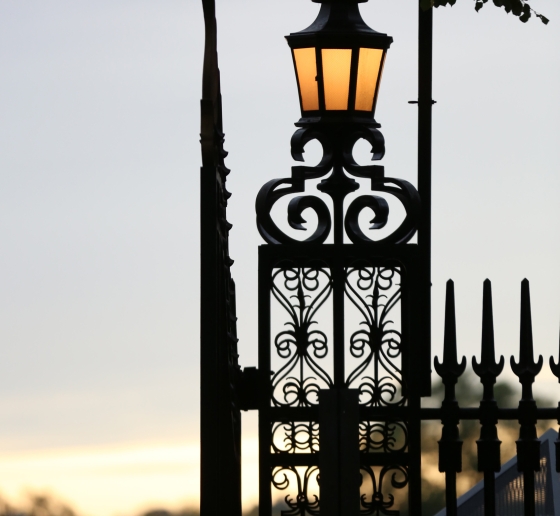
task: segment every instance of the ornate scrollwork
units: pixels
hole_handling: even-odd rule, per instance
[[[303,161],[304,146],[314,139],[321,143],[323,151],[322,159],[317,166],[293,166],[291,178],[275,179],[268,182],[261,188],[256,200],[257,225],[261,235],[269,244],[323,243],[328,237],[334,224],[335,230],[335,243],[342,243],[342,228],[338,233],[336,227],[344,228],[349,239],[354,243],[407,243],[415,233],[420,210],[420,200],[417,190],[405,180],[384,177],[384,168],[377,165],[360,166],[355,160],[352,153],[357,140],[363,139],[370,143],[374,160],[382,159],[385,151],[383,136],[376,127],[365,123],[332,124],[308,125],[297,130],[292,137],[291,149],[294,160]],[[389,206],[384,197],[368,194],[357,197],[350,203],[345,216],[343,208],[345,196],[359,188],[359,184],[344,171],[352,176],[371,179],[371,191],[392,195],[403,205],[406,215],[398,228],[383,238],[376,240],[370,238],[359,228],[359,215],[367,207],[375,213],[370,229],[380,229],[386,226],[389,216]],[[295,230],[305,230],[305,220],[301,215],[306,208],[314,210],[317,216],[317,227],[311,235],[302,241],[292,238],[277,226],[271,216],[271,211],[275,203],[284,196],[304,192],[306,180],[324,177],[333,172],[317,186],[318,190],[329,195],[333,203],[333,216],[322,198],[311,195],[293,197],[288,205],[287,222]]]
[[[319,362],[327,357],[329,351],[327,335],[313,326],[318,323],[315,319],[318,311],[332,293],[332,279],[328,270],[319,266],[314,268],[289,267],[286,263],[284,267],[275,271],[272,278],[272,293],[289,316],[289,321],[285,323],[286,329],[277,334],[274,341],[277,356],[283,361],[282,365],[272,378],[272,386],[273,392],[272,401],[275,405],[302,406],[309,406],[317,403],[320,388],[331,387],[333,382],[330,375]]]
[[[418,194],[415,188],[408,181],[383,177],[377,180],[372,179],[372,190],[390,194],[397,198],[405,208],[406,214],[405,218],[397,229],[385,237],[375,241],[369,238],[359,227],[358,219],[361,212],[364,208],[370,208],[375,215],[371,222],[370,229],[381,229],[387,224],[389,213],[389,208],[385,199],[378,196],[367,195],[358,197],[349,205],[345,220],[345,229],[348,236],[353,243],[392,243],[399,244],[408,242],[414,235],[416,231],[416,223],[420,209]]]
[[[364,453],[387,452],[404,452],[408,446],[408,429],[406,423],[402,421],[362,421],[359,425],[359,435],[360,451]]]
[[[282,516],[319,516],[319,496],[310,492],[317,487],[309,484],[314,484],[318,485],[319,479],[319,470],[317,466],[311,466],[302,468],[298,468],[294,466],[279,466],[272,471],[272,485],[279,490],[285,490],[294,484],[297,486],[297,493],[295,497],[289,494],[284,497],[284,500],[289,509],[281,511]]]
[[[401,334],[392,317],[401,317],[397,309],[400,305],[401,292],[400,285],[400,273],[396,268],[384,267],[369,267],[360,265],[347,270],[346,283],[346,295],[361,314],[360,329],[350,335],[350,355],[359,362],[347,377],[346,385],[358,384],[361,404],[372,406],[404,405],[406,400],[403,392]]]
[[[308,422],[287,422],[289,423],[280,422],[273,425],[272,434],[272,447],[274,453],[299,453],[303,452],[312,453],[317,453],[319,450],[319,423],[310,421]]]
[[[390,465],[382,467],[377,478],[374,469],[369,466],[361,465],[362,477],[362,491],[368,490],[368,492],[361,494],[360,501],[361,509],[359,514],[381,516],[379,515],[396,516],[400,515],[400,511],[391,509],[395,503],[395,494],[386,492],[386,476],[390,474],[390,487],[399,490],[405,488],[408,484],[408,471],[403,465]]]
[[[323,156],[320,163],[316,167],[300,166],[292,166],[292,177],[288,178],[271,180],[262,187],[257,196],[256,205],[258,230],[266,242],[273,244],[281,244],[298,243],[299,241],[288,236],[273,221],[270,212],[274,204],[281,198],[287,195],[305,192],[305,180],[319,178],[325,175],[332,169],[333,161],[332,144],[325,133],[308,128],[297,130],[292,137],[291,144],[292,157],[297,161],[304,161],[303,154],[305,145],[312,140],[318,140],[323,146]],[[323,243],[329,235],[331,228],[331,219],[328,207],[320,198],[311,196],[298,196],[291,200],[288,207],[288,222],[292,228],[299,230],[305,230],[304,225],[305,221],[301,215],[304,209],[311,208],[316,212],[318,220],[317,230],[304,242],[308,243]],[[285,188],[281,185],[290,185]]]

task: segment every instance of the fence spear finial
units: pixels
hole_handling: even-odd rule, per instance
[[[529,281],[525,278],[521,284],[521,311],[520,334],[519,360],[516,364],[514,357],[511,357],[510,362],[512,370],[519,380],[523,388],[523,397],[532,398],[532,384],[536,376],[541,370],[543,363],[543,358],[540,354],[537,362],[534,361],[531,313],[530,298]]]
[[[553,356],[550,357],[549,362],[551,370],[554,376],[556,376],[560,384],[560,333],[559,335],[559,352],[558,357],[559,355],[558,363],[556,364]]]
[[[474,371],[481,379],[481,382],[486,389],[491,387],[495,382],[497,377],[501,374],[504,366],[504,357],[500,356],[499,362],[496,362],[495,353],[494,336],[493,319],[492,296],[491,283],[489,279],[485,279],[483,286],[483,307],[482,328],[481,351],[481,359],[479,364],[474,356],[471,363]]]
[[[444,332],[444,341],[443,360],[441,364],[436,356],[434,364],[436,371],[443,381],[446,386],[450,384],[454,385],[463,373],[466,367],[466,359],[464,356],[459,364],[457,360],[456,320],[455,315],[454,284],[453,280],[448,280],[446,287],[445,323]]]

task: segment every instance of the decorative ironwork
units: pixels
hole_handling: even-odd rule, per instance
[[[299,453],[303,452],[312,453],[317,453],[319,450],[319,423],[310,421],[308,422],[295,422],[283,423],[285,422],[274,423],[272,431],[272,448],[274,453]]]
[[[400,510],[390,510],[395,504],[395,494],[388,492],[386,478],[390,475],[389,481],[391,488],[399,490],[405,488],[408,484],[408,473],[405,467],[398,465],[391,465],[382,467],[377,476],[373,467],[361,465],[362,479],[362,488],[369,487],[369,492],[360,495],[360,514],[378,516],[382,515],[393,516],[399,516]]]
[[[294,466],[282,466],[274,469],[272,473],[272,486],[279,490],[285,490],[295,485],[297,491],[297,495],[290,494],[286,495],[284,500],[288,508],[281,511],[281,516],[320,516],[319,504],[319,496],[311,491],[317,487],[310,485],[314,484],[318,486],[319,480],[319,468],[316,466],[301,468]]]
[[[388,453],[393,452],[405,452],[408,446],[408,429],[406,423],[402,421],[362,421],[359,425],[359,433],[360,451],[363,453],[368,453],[383,452]]]
[[[402,349],[400,328],[395,321],[397,316],[400,320],[399,310],[401,297],[400,272],[397,268],[356,266],[347,270],[346,283],[346,295],[361,314],[360,329],[350,335],[350,355],[361,362],[347,376],[347,386],[357,385],[360,392],[360,404],[372,406],[392,406],[405,404],[406,400],[403,386],[402,369]]]
[[[289,328],[277,334],[274,340],[276,354],[283,362],[279,370],[272,375],[273,405],[302,406],[310,406],[318,403],[318,394],[320,389],[332,386],[332,378],[319,361],[326,359],[329,352],[327,334],[317,328],[317,313],[332,292],[332,279],[327,268],[307,268],[296,267],[277,269],[272,276],[272,293],[288,315],[290,320],[284,324]]]
[[[303,161],[304,146],[312,140],[320,141],[323,151],[322,159],[317,166],[293,166],[291,178],[275,179],[268,182],[262,187],[257,197],[256,205],[258,230],[265,241],[270,244],[325,243],[334,225],[334,243],[343,243],[343,228],[352,243],[384,244],[393,243],[400,244],[408,242],[415,233],[420,212],[420,199],[415,188],[405,180],[385,177],[383,167],[376,165],[360,166],[355,160],[352,153],[356,141],[363,139],[370,143],[374,160],[382,159],[385,151],[383,137],[374,121],[364,122],[342,122],[338,124],[308,124],[295,132],[291,141],[292,157],[297,161]],[[326,204],[321,198],[311,195],[293,197],[288,204],[287,221],[294,230],[305,230],[302,214],[305,209],[313,209],[317,216],[317,228],[308,238],[302,241],[292,238],[279,228],[272,218],[271,211],[276,202],[285,196],[304,192],[306,180],[324,177],[332,171],[331,175],[321,181],[317,189],[331,197],[333,206],[332,215]],[[375,214],[369,229],[381,229],[387,225],[390,207],[384,197],[370,194],[359,196],[350,203],[345,214],[343,209],[344,199],[350,193],[359,189],[359,184],[343,170],[352,176],[369,179],[371,183],[371,191],[388,194],[394,197],[403,205],[406,215],[400,225],[391,234],[374,241],[362,231],[359,225],[359,216],[365,208],[370,208]]]

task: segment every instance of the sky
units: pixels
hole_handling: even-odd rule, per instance
[[[17,502],[31,492],[51,492],[86,516],[119,516],[154,507],[198,504],[199,289],[199,111],[203,48],[203,14],[198,0],[3,0],[0,4],[0,326],[0,495]],[[547,27],[533,18],[526,24],[488,4],[477,14],[472,1],[460,0],[456,6],[436,10],[434,25],[433,245],[433,354],[441,354],[445,280],[455,279],[459,351],[470,357],[479,350],[482,280],[493,280],[497,351],[507,356],[517,352],[520,280],[531,280],[535,350],[544,355],[557,354],[560,317],[560,152],[560,29],[560,6],[557,2],[533,0],[530,4],[552,20]],[[290,53],[283,36],[310,25],[319,6],[307,0],[217,0],[219,47],[230,192],[231,251],[237,295],[240,362],[244,367],[257,364],[256,336],[257,248],[262,242],[255,227],[254,198],[267,180],[290,175],[289,141],[300,112]],[[386,140],[385,175],[416,182],[416,107],[407,102],[416,99],[417,14],[413,3],[400,0],[372,0],[361,8],[367,24],[394,37],[385,67],[376,116]],[[256,417],[244,414],[245,507],[255,503]],[[559,400],[560,387],[545,366],[537,390]],[[311,164],[319,159],[318,147],[310,144],[305,156]],[[366,146],[355,151],[363,164],[368,156]]]

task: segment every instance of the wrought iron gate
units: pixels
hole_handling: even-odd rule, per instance
[[[261,246],[259,260],[259,369],[261,375],[259,410],[260,462],[260,496],[261,514],[269,514],[273,494],[282,495],[286,502],[286,515],[385,514],[393,505],[393,492],[406,489],[420,497],[420,390],[422,371],[417,365],[422,362],[423,349],[418,318],[412,308],[422,302],[419,295],[417,247],[407,245],[396,259],[394,249],[372,251],[366,246],[340,245],[320,245],[305,248],[305,254],[299,246]]]

